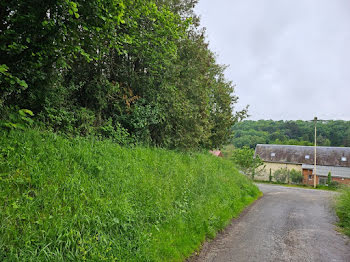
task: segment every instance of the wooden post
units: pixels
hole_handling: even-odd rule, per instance
[[[316,182],[317,184],[316,177],[316,167],[317,159],[316,160],[317,156],[316,155],[317,151],[316,153],[317,143],[317,130],[316,125],[317,127],[317,117],[315,117],[314,120],[315,135],[314,140],[314,188],[316,188]]]

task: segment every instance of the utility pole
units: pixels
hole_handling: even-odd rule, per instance
[[[316,162],[317,164],[316,160],[316,156],[317,140],[317,117],[315,117],[314,120],[314,127],[315,131],[314,140],[314,188],[316,188]]]

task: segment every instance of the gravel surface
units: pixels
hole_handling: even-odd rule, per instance
[[[269,261],[345,261],[350,262],[350,242],[349,238],[336,231],[336,217],[332,208],[332,204],[335,192],[262,184],[258,184],[260,190],[264,193],[263,197],[250,207],[237,219],[212,241],[205,244],[199,255],[192,257],[189,261]]]

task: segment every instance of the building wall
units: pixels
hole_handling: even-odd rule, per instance
[[[273,177],[274,172],[279,169],[283,168],[287,168],[289,170],[295,169],[297,171],[302,171],[302,165],[300,164],[277,163],[269,162],[264,162],[264,166],[256,171],[255,178],[256,180],[269,181],[270,171],[271,169],[272,181],[276,181],[275,180]]]
[[[332,181],[336,181],[340,184],[343,184],[350,185],[350,179],[348,178],[332,177]]]
[[[303,169],[303,184],[309,185],[313,186],[314,184],[313,177],[312,172],[313,174],[313,170],[307,169]],[[345,184],[350,185],[350,180],[349,178],[333,177],[332,176],[332,181],[335,181],[339,183],[340,184]],[[319,178],[317,175],[316,179],[316,183],[318,186],[319,182]],[[309,177],[311,174],[311,179],[309,179]]]
[[[314,181],[313,170],[309,169],[304,169],[302,170],[303,178],[303,184],[308,185],[314,186],[312,185],[314,185]],[[319,184],[319,180],[317,175],[316,178],[316,184]]]

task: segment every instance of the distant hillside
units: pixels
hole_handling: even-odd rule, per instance
[[[249,146],[251,148],[255,148],[256,144],[281,144],[304,145],[313,145],[314,139],[314,123],[311,121],[303,121],[299,120],[295,121],[284,121],[262,120],[257,121],[247,120],[236,124],[232,129],[233,135],[231,142],[235,147]],[[342,121],[338,120],[336,121],[319,121],[317,124],[317,141],[319,145],[326,146],[350,146],[350,121]]]

